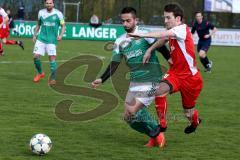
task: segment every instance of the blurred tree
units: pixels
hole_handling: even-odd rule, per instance
[[[79,12],[80,18],[80,22],[89,22],[90,17],[94,14],[98,16],[100,20],[104,21],[110,18],[116,23],[120,23],[119,14],[122,8],[126,6],[130,6],[135,7],[138,13],[138,17],[146,24],[165,25],[162,17],[163,13],[163,8],[166,4],[171,3],[177,3],[181,5],[185,13],[184,22],[190,25],[194,20],[194,12],[198,10],[203,11],[204,0],[55,0],[55,7],[63,11],[63,1],[68,2],[72,2],[76,3],[80,1],[82,2],[80,7],[81,7]],[[39,9],[43,8],[43,0],[39,1],[40,0],[0,0],[0,5],[6,8],[10,8],[15,15],[20,1],[21,1],[25,4],[26,8],[26,18],[30,20],[36,20],[37,15],[36,14]],[[214,23],[218,27],[238,27],[239,20],[240,14],[204,12],[205,17]],[[68,6],[66,13],[66,21],[76,22],[76,7]]]

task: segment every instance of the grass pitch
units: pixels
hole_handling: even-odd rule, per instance
[[[182,112],[181,102],[179,94],[168,96],[169,109],[168,110],[168,129],[165,135],[167,140],[167,147],[163,150],[156,148],[149,149],[142,146],[147,142],[148,138],[130,129],[121,118],[123,110],[123,101],[117,94],[109,80],[102,86],[97,89],[113,95],[119,99],[119,105],[109,113],[95,119],[84,122],[77,121],[73,122],[68,122],[60,119],[56,116],[55,111],[56,104],[66,98],[74,101],[70,111],[76,113],[85,112],[95,108],[101,101],[84,96],[58,93],[47,85],[47,76],[40,83],[36,84],[32,82],[35,72],[32,57],[33,44],[31,39],[23,39],[25,46],[24,52],[18,46],[4,46],[6,55],[0,58],[0,124],[1,128],[0,133],[0,160],[36,160],[40,159],[51,160],[131,160],[141,159],[142,160],[160,160],[229,159],[239,159],[240,125],[239,126],[240,108],[240,98],[239,94],[240,86],[240,82],[239,47],[220,47],[212,46],[209,52],[209,57],[214,63],[213,72],[210,74],[202,73],[204,81],[204,88],[198,100],[198,108],[203,121],[197,130],[197,132],[190,135],[185,135],[183,131],[187,124]],[[106,42],[84,41],[62,41],[58,47],[58,56],[59,66],[74,57],[84,54],[88,54],[95,55],[103,59],[104,66],[98,76],[103,72],[111,57],[111,52],[103,50]],[[28,147],[29,140],[35,133],[44,133],[48,135],[53,142],[53,147],[48,155],[41,157],[32,154]],[[82,80],[88,67],[82,66],[71,72],[65,80],[65,83],[76,87],[89,87],[89,82]],[[42,57],[43,67],[46,74],[49,74],[49,66],[47,57]],[[154,105],[149,108],[153,114],[155,114]],[[163,58],[159,56],[161,63],[165,64]],[[199,62],[198,67],[203,70]]]

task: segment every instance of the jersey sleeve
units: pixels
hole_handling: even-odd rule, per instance
[[[206,22],[209,29],[213,30],[215,26],[210,22],[208,21]]]
[[[186,30],[186,25],[185,24],[181,25],[175,27],[169,30],[172,32],[173,32],[177,40],[185,40],[186,38],[187,33]]]
[[[38,14],[38,24],[41,25],[41,11],[39,11]]]
[[[194,34],[196,30],[196,23],[193,23],[191,30],[191,33]]]
[[[112,52],[112,61],[119,62],[121,62],[122,55],[120,51],[120,44],[118,40],[116,40],[114,44],[114,48]]]
[[[4,9],[1,8],[0,11],[0,15],[4,18],[8,16]]]

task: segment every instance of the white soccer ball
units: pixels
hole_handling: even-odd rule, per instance
[[[51,149],[52,145],[51,139],[45,134],[37,134],[33,136],[30,141],[30,148],[32,151],[34,153],[38,155],[44,155],[48,153]]]

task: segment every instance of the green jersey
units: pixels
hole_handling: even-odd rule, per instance
[[[39,11],[38,16],[38,22],[41,27],[40,30],[40,34],[39,32],[38,37],[37,39],[42,42],[48,44],[57,44],[57,38],[60,25],[64,24],[65,23],[64,20],[63,15],[59,10],[55,9],[54,9],[50,12],[47,11],[47,9],[43,9]]]
[[[130,81],[133,82],[158,82],[162,79],[162,74],[157,56],[156,57],[155,51],[152,53],[150,58],[149,63],[143,65],[142,62],[144,55],[147,50],[155,41],[155,39],[151,38],[146,38],[136,39],[128,37],[127,34],[124,34],[115,40],[115,47],[113,51],[113,54],[112,61],[115,61],[120,62],[122,57],[124,57],[126,61],[126,63],[130,70]],[[142,28],[137,27],[134,32],[135,33],[144,33],[148,32],[148,31]]]

